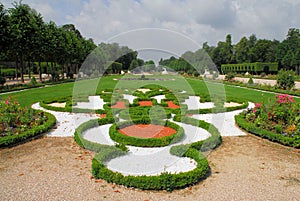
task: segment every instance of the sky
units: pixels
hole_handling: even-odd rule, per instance
[[[203,42],[208,42],[209,45],[215,45],[220,41],[224,41],[227,34],[231,34],[233,43],[237,43],[244,35],[248,37],[254,33],[258,38],[275,39],[282,41],[285,38],[289,28],[300,28],[300,0],[111,0],[23,0],[22,2],[29,5],[43,15],[45,22],[53,21],[60,25],[73,23],[85,38],[93,38],[96,43],[107,42],[119,35],[138,29],[151,28],[167,30],[171,32],[176,32],[192,40],[201,46]],[[5,8],[11,7],[12,1],[4,0],[0,0],[4,4]]]

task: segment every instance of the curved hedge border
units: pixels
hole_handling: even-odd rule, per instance
[[[83,131],[101,125],[114,122],[114,118],[108,118],[91,120],[81,125],[76,129],[74,139],[81,147],[98,152],[93,159],[92,164],[92,173],[95,178],[99,179],[103,179],[108,182],[141,189],[150,190],[164,190],[171,191],[175,189],[180,189],[197,183],[206,178],[209,171],[209,165],[207,160],[199,150],[204,151],[214,149],[220,145],[222,141],[219,131],[212,125],[206,122],[186,117],[181,118],[178,114],[176,120],[182,120],[182,122],[203,128],[208,131],[211,135],[208,139],[187,145],[180,145],[172,147],[170,151],[171,154],[181,157],[188,157],[194,159],[197,163],[197,167],[193,170],[176,174],[165,173],[155,176],[125,176],[120,173],[111,171],[106,167],[105,163],[114,158],[125,154],[127,153],[113,146],[103,145],[85,140],[82,136]]]
[[[209,167],[207,159],[198,151],[192,148],[187,150],[183,156],[184,157],[188,157],[194,159],[197,163],[197,167],[189,172],[185,172],[176,174],[166,173],[168,172],[155,176],[124,176],[123,174],[111,171],[106,167],[105,163],[108,159],[112,159],[118,156],[118,152],[112,152],[108,151],[97,153],[92,161],[92,173],[95,178],[100,178],[105,180],[108,182],[126,186],[129,187],[134,187],[145,190],[164,190],[171,191],[175,189],[180,189],[198,183],[202,179],[206,177],[209,171]]]
[[[247,102],[243,102],[242,105],[238,106],[230,107],[210,108],[205,109],[189,110],[186,112],[189,114],[200,114],[217,113],[228,112],[238,110],[247,108],[249,103],[246,101]]]
[[[47,121],[42,124],[31,129],[23,132],[21,134],[9,136],[1,137],[0,140],[0,148],[5,147],[11,146],[13,145],[29,139],[32,138],[37,137],[42,134],[52,129],[52,128],[56,123],[56,118],[51,114],[43,111],[37,110],[44,113],[47,117]]]
[[[102,114],[106,113],[106,111],[101,109],[94,110],[92,109],[74,108],[71,106],[76,105],[72,103],[71,97],[65,97],[61,98],[48,100],[44,100],[40,102],[40,106],[46,109],[54,111],[63,112],[68,112],[73,113],[71,112],[78,113],[85,113],[94,112],[98,114]],[[48,105],[55,102],[62,103],[62,102],[66,102],[66,106],[64,107],[56,107]]]
[[[152,113],[151,118],[156,119],[170,118],[171,116],[171,111],[166,108],[164,108],[165,113],[161,113],[160,111],[155,110],[155,108],[149,107],[130,107],[129,110],[124,110],[120,111],[119,116],[119,118],[126,120],[135,119],[149,119],[149,113],[151,109],[153,111],[153,115]],[[154,112],[157,111],[157,113]]]
[[[235,120],[238,125],[239,126],[250,133],[254,134],[263,138],[269,139],[270,140],[274,142],[277,142],[284,145],[289,146],[296,148],[300,148],[300,137],[298,136],[297,136],[293,138],[286,136],[284,136],[281,134],[276,133],[257,127],[252,123],[246,121],[245,119],[245,115],[243,112],[235,116]]]
[[[152,122],[152,124],[166,126],[172,128],[177,132],[173,134],[172,135],[159,138],[140,138],[128,136],[121,134],[118,130],[132,125],[139,124],[151,124],[151,120],[149,119],[140,119],[138,120],[120,122],[117,124],[115,123],[110,127],[109,134],[112,140],[125,145],[130,145],[140,147],[161,147],[166,146],[172,143],[172,144],[177,142],[181,140],[184,136],[184,132],[183,128],[182,128],[176,124],[168,121],[158,121]]]

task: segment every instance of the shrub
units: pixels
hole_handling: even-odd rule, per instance
[[[280,88],[284,89],[284,90],[293,88],[295,84],[295,75],[294,71],[290,70],[291,71],[287,71],[282,69],[283,70],[280,70],[277,76],[277,84]]]
[[[235,74],[231,72],[229,72],[225,77],[226,82],[227,81],[231,81],[235,78]]]
[[[36,77],[32,77],[31,80],[30,84],[33,86],[35,86],[37,83],[36,79],[34,78]]]
[[[5,77],[0,76],[0,85],[3,87],[6,82],[6,81]]]
[[[201,74],[197,71],[194,71],[193,74],[194,77],[199,77],[200,75]]]
[[[249,78],[248,85],[253,85],[254,83],[252,76]]]

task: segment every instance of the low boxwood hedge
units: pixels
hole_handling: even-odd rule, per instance
[[[70,97],[61,97],[63,98],[59,98],[48,100],[44,100],[40,102],[40,106],[46,109],[54,111],[65,112],[83,113],[87,113],[94,112],[98,114],[102,114],[107,113],[107,111],[100,109],[95,110],[91,109],[77,108],[72,107],[76,105],[76,103],[72,103],[72,98]],[[57,107],[51,106],[48,104],[54,103],[56,103],[54,102],[61,103],[66,102],[66,106],[64,107]]]
[[[46,132],[52,129],[53,127],[56,123],[56,119],[52,114],[45,112],[41,111],[39,112],[43,112],[47,117],[47,121],[45,122],[41,125],[35,127],[29,130],[27,130],[21,133],[22,134],[8,136],[2,137],[0,139],[0,148],[5,147],[11,146],[33,138],[37,137]]]
[[[245,116],[244,112],[241,113],[235,116],[235,120],[238,126],[239,126],[250,133],[270,140],[274,142],[277,142],[286,146],[288,146],[296,148],[300,148],[300,138],[299,136],[295,136],[294,138],[277,133],[272,132],[258,127],[254,124],[245,120]]]
[[[237,110],[244,109],[248,107],[248,102],[243,102],[241,105],[232,107],[221,107],[215,108],[199,109],[193,110],[189,110],[185,113],[192,114],[200,114],[217,113],[228,112]]]
[[[191,171],[173,174],[166,172],[156,176],[124,176],[123,174],[111,171],[106,167],[105,163],[108,159],[112,159],[119,156],[120,152],[108,151],[101,152],[96,154],[92,162],[92,173],[95,178],[103,179],[110,183],[114,183],[122,185],[129,187],[133,187],[145,190],[163,190],[172,191],[176,189],[180,189],[197,183],[206,177],[209,171],[209,167],[207,159],[198,151],[190,147],[181,157],[188,157],[194,159],[197,163],[197,167]]]
[[[109,134],[112,140],[122,144],[135,146],[142,147],[161,147],[166,146],[172,143],[172,144],[177,142],[181,140],[184,136],[184,132],[183,128],[182,128],[176,124],[168,121],[162,121],[160,120],[152,121],[152,123],[150,119],[133,119],[135,120],[116,123],[115,123],[110,127]],[[130,126],[134,125],[137,124],[152,124],[166,126],[172,128],[177,132],[173,134],[172,135],[159,138],[142,138],[127,136],[122,134],[117,130]]]

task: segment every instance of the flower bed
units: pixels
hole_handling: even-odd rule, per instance
[[[238,125],[249,132],[271,140],[272,141],[278,142],[284,145],[300,148],[300,104],[295,103],[292,97],[286,94],[284,95],[275,96],[275,99],[269,100],[268,102],[258,103],[255,104],[255,108],[244,112],[236,116],[236,121]]]
[[[20,107],[16,101],[10,99],[0,103],[0,147],[4,147],[13,145],[37,136],[51,129],[55,125],[56,121],[55,117],[51,114],[40,111],[35,110],[28,108],[24,108]]]

